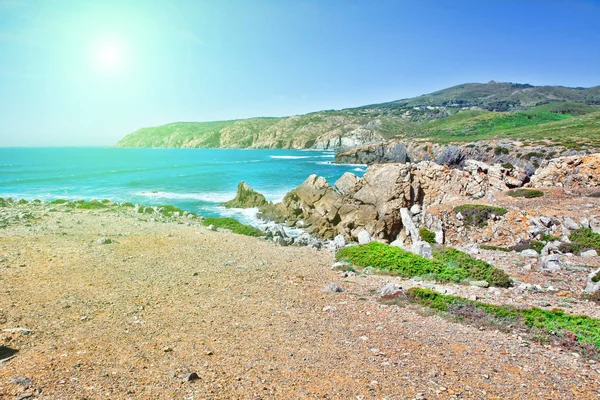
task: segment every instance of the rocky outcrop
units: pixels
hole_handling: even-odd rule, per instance
[[[250,208],[261,207],[267,205],[268,203],[264,195],[261,194],[252,189],[248,184],[243,181],[241,181],[238,185],[236,197],[229,201],[222,204],[225,208]]]
[[[498,165],[491,166],[477,161],[467,161],[463,170],[453,169],[429,162],[398,164],[377,164],[368,168],[364,177],[359,178],[350,173],[344,174],[332,187],[324,178],[311,175],[297,188],[286,195],[283,202],[272,207],[271,214],[292,224],[302,220],[306,229],[316,236],[330,239],[340,234],[348,239],[357,240],[360,232],[365,230],[375,239],[389,242],[395,240],[403,232],[402,240],[411,243],[420,240],[417,228],[412,222],[417,213],[423,218],[422,208],[446,203],[456,198],[481,198],[491,193],[523,185],[527,177],[523,170],[518,168],[504,168]],[[431,220],[432,227],[437,227],[440,222]],[[409,211],[412,206],[415,213]],[[443,239],[443,233],[439,237]]]
[[[337,154],[334,163],[347,164],[403,163],[410,162],[416,162],[432,160],[441,165],[463,168],[467,160],[475,160],[491,164],[501,164],[517,166],[523,168],[528,175],[532,176],[537,167],[547,159],[551,159],[559,155],[564,156],[585,155],[586,151],[577,151],[561,146],[527,146],[522,143],[509,140],[485,140],[457,145],[451,144],[440,144],[429,141],[420,141],[406,139],[357,147]]]
[[[562,157],[548,162],[539,169],[536,172],[528,186],[535,188],[564,187],[565,188],[577,188],[596,187],[600,186],[600,153],[590,155],[580,156]]]

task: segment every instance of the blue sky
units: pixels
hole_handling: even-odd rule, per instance
[[[265,116],[282,116],[389,101],[423,94],[465,82],[510,81],[537,85],[592,86],[600,85],[600,1],[583,0],[455,1],[338,1],[232,0],[216,1],[134,0],[128,1],[0,0],[0,146],[113,145],[123,136],[139,128],[177,121],[202,121]]]

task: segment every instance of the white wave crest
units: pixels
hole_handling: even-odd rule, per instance
[[[305,159],[313,157],[311,156],[277,156],[271,155],[270,158],[275,159]]]
[[[147,191],[136,193],[136,195],[157,199],[193,200],[214,203],[220,203],[231,200],[236,196],[236,192],[220,192],[198,193],[185,193],[163,192],[159,191],[155,192],[150,192]]]

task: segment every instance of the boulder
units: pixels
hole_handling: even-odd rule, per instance
[[[346,241],[343,235],[338,235],[334,237],[333,242],[333,243],[336,248],[336,249],[340,249],[346,246]]]
[[[344,289],[335,283],[332,283],[328,285],[321,289],[321,292],[336,293],[344,292],[346,290]]]
[[[600,269],[597,269],[589,274],[584,291],[585,293],[590,294],[599,294],[600,292]]]
[[[427,242],[421,240],[417,240],[419,241],[414,242],[411,247],[411,252],[419,255],[425,258],[432,258],[432,249],[431,245]]]
[[[552,272],[557,271],[561,269],[561,265],[557,255],[553,254],[541,258],[539,264],[541,270],[543,271],[547,271]]]
[[[265,197],[261,194],[252,189],[248,184],[242,181],[238,184],[237,193],[235,198],[221,205],[227,208],[249,208],[262,207],[268,203]]]
[[[408,208],[401,208],[400,211],[401,220],[407,235],[410,237],[413,242],[420,241],[420,236],[418,230],[415,224],[412,219],[412,214]]]
[[[358,189],[358,186],[360,181],[358,177],[354,174],[349,172],[346,172],[336,181],[334,185],[340,194],[350,196],[354,195]]]
[[[587,258],[593,257],[597,257],[598,255],[597,251],[593,249],[585,251],[584,251],[579,254],[583,257],[589,257]]]
[[[382,297],[392,297],[397,296],[397,295],[402,293],[403,289],[402,287],[395,283],[391,282],[385,285],[379,289],[379,295]]]
[[[531,249],[526,249],[520,252],[520,253],[522,256],[527,257],[533,258],[533,257],[537,258],[539,255],[535,250]]]
[[[564,220],[564,226],[569,230],[576,230],[580,227],[572,218],[568,217],[567,216]]]
[[[369,232],[365,230],[360,230],[357,235],[358,243],[361,244],[361,245],[370,243],[372,240],[372,238]]]

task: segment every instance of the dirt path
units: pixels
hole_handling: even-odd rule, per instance
[[[385,277],[354,278],[344,282],[331,268],[332,253],[305,248],[282,248],[258,239],[207,230],[197,225],[143,221],[134,214],[73,211],[52,213],[27,225],[13,225],[0,231],[0,345],[19,350],[15,358],[0,364],[0,398],[11,399],[28,392],[38,399],[87,399],[321,398],[403,399],[408,398],[599,399],[600,367],[563,351],[524,342],[513,335],[450,323],[436,315],[425,316],[411,307],[384,306],[373,292],[385,282]],[[324,293],[319,290],[332,281],[348,289],[343,293]],[[28,328],[31,334],[3,332],[12,328]],[[195,371],[200,379],[188,383],[185,376]],[[103,236],[114,241],[109,244],[96,243]],[[32,380],[13,384],[18,376]]]

